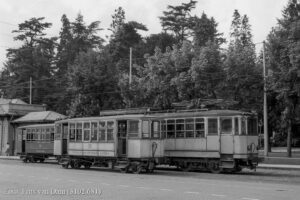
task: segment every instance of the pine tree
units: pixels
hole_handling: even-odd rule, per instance
[[[242,18],[236,9],[234,12],[230,35],[231,37],[226,59],[225,64],[227,76],[226,89],[228,90],[227,95],[225,94],[227,97],[239,102],[240,108],[245,108],[255,110],[259,110],[261,104],[260,99],[262,88],[262,78],[260,70],[256,63],[255,45],[253,44],[251,32],[251,27],[248,18],[245,14]]]
[[[170,5],[166,8],[169,10],[163,12],[164,16],[159,17],[164,31],[171,31],[172,34],[173,32],[178,40],[178,41],[182,42],[188,38],[191,34],[191,30],[194,25],[194,18],[190,15],[191,11],[195,8],[197,1],[192,0],[188,3],[183,3],[179,6],[172,6]]]
[[[44,18],[32,18],[20,24],[18,30],[14,30],[13,33],[19,34],[13,38],[17,41],[22,42],[22,46],[20,48],[8,49],[7,58],[8,60],[5,65],[5,71],[9,72],[5,93],[8,98],[20,98],[28,101],[29,92],[25,83],[29,84],[29,78],[32,77],[33,81],[33,98],[32,96],[33,103],[40,104],[44,103],[49,105],[51,109],[53,101],[49,98],[48,98],[51,93],[52,83],[53,65],[55,50],[54,52],[56,38],[46,38],[44,31],[52,25],[51,23],[43,22]],[[36,81],[42,79],[46,80],[39,82]]]

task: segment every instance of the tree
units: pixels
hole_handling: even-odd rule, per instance
[[[261,106],[262,86],[262,82],[261,69],[256,65],[256,61],[255,46],[252,41],[251,29],[248,18],[245,14],[242,18],[237,10],[235,10],[231,27],[231,38],[229,46],[225,63],[226,71],[227,74],[226,89],[227,90],[225,96],[239,102],[239,107],[249,109],[255,110],[259,111]]]
[[[16,40],[22,42],[22,47],[8,50],[7,56],[8,60],[5,65],[5,71],[7,71],[7,76],[8,80],[6,93],[9,98],[19,98],[28,100],[29,92],[28,87],[23,83],[29,82],[29,78],[32,77],[33,81],[33,103],[39,104],[46,103],[51,107],[54,101],[49,97],[51,92],[50,90],[53,81],[51,81],[52,75],[54,70],[53,65],[55,50],[54,52],[56,38],[46,38],[44,32],[47,28],[51,27],[51,23],[43,22],[44,18],[32,18],[20,24],[18,30],[14,30],[13,33],[19,34],[13,38]],[[41,79],[45,81],[36,82]]]
[[[119,9],[115,9],[115,13],[116,14],[112,15],[112,22],[110,26],[110,28],[109,30],[113,31],[112,32],[112,37],[114,37],[114,36],[124,24],[125,22],[125,12],[123,8],[121,7],[117,8]]]
[[[270,78],[272,87],[270,89],[272,93],[283,105],[280,109],[282,122],[281,125],[282,130],[287,133],[287,154],[290,158],[291,154],[292,128],[300,114],[299,110],[300,98],[300,77],[299,68],[300,60],[299,56],[300,50],[300,43],[299,28],[300,18],[299,13],[300,9],[300,5],[297,0],[290,0],[283,12],[282,18],[278,20],[278,26],[272,29],[268,37],[267,48],[267,54],[269,58],[268,65],[272,71]]]
[[[223,69],[223,65],[221,55],[221,53],[219,49],[219,45],[213,42],[208,42],[206,46],[202,47],[199,55],[194,57],[191,68],[189,72],[194,83],[195,94],[194,98],[210,98],[215,99],[221,96],[219,95],[222,84],[225,80],[225,73]]]
[[[145,38],[144,51],[145,53],[152,54],[154,53],[155,48],[158,48],[165,52],[167,47],[171,47],[176,44],[177,44],[177,41],[175,37],[174,36],[167,33],[159,33],[157,34],[152,34],[149,36]]]
[[[146,26],[140,23],[133,21],[125,22],[125,12],[120,7],[113,16],[113,21],[111,25],[113,32],[108,45],[106,47],[110,53],[113,61],[116,65],[119,71],[121,77],[123,73],[128,73],[129,69],[129,50],[132,46],[134,57],[143,58],[144,54],[144,42],[142,36],[138,32],[139,30],[146,31],[148,30]],[[137,64],[143,64],[141,62]]]
[[[92,49],[98,50],[102,49],[102,45],[103,39],[96,34],[102,29],[99,26],[99,21],[92,22],[88,25],[86,25],[81,14],[78,15],[74,22],[70,22],[66,15],[63,15],[61,19],[62,25],[59,37],[59,42],[57,50],[56,63],[56,70],[54,75],[55,81],[55,88],[52,95],[57,99],[55,106],[56,110],[65,114],[72,100],[71,98],[64,98],[67,92],[68,75],[68,71],[71,70],[74,65],[75,60],[78,56],[81,53],[90,51]],[[72,94],[68,94],[72,96]]]
[[[77,57],[73,65],[72,64],[68,73],[69,82],[67,90],[72,97],[71,103],[67,113],[71,116],[95,116],[100,114],[100,110],[107,109],[113,109],[120,108],[121,104],[120,96],[118,92],[117,83],[117,75],[114,69],[111,61],[107,58],[106,52],[98,53],[92,50],[86,52],[81,52]]]
[[[183,3],[179,6],[174,6],[168,5],[167,9],[169,10],[163,12],[164,16],[159,17],[164,31],[171,31],[171,33],[174,33],[177,39],[182,42],[188,38],[191,34],[191,30],[194,25],[194,19],[195,18],[191,17],[191,10],[195,8],[197,1],[192,0],[188,3]]]
[[[224,37],[223,39],[222,36],[223,35],[222,33],[218,33],[217,26],[218,25],[215,21],[213,17],[209,19],[205,13],[202,13],[202,14],[201,18],[195,17],[194,16],[195,23],[195,27],[194,25],[193,30],[194,40],[193,38],[195,48],[198,50],[200,48],[205,46],[208,41],[209,43],[209,41],[219,45],[223,44],[225,41]]]

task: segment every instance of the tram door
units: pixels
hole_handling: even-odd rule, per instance
[[[68,139],[67,141],[68,137],[68,124],[63,124],[62,127],[62,155],[67,154],[67,148],[68,142],[67,144]]]
[[[126,157],[127,153],[127,121],[125,120],[123,121],[118,121],[118,135],[117,133],[118,139],[118,150],[117,150],[119,158],[120,157]]]
[[[221,131],[220,140],[220,152],[223,154],[233,154],[234,152],[234,143],[233,126],[233,119],[230,117],[223,117],[225,118],[220,118],[220,122],[221,128],[220,133]]]

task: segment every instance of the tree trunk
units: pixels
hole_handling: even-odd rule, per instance
[[[291,126],[292,128],[291,120],[288,120],[288,126],[287,141],[287,157],[291,157],[292,155],[291,147],[292,139],[292,133]]]

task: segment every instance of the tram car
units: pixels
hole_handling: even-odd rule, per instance
[[[135,173],[148,172],[152,172],[156,164],[162,163],[164,159],[164,140],[160,134],[160,122],[150,115],[140,114],[133,114],[129,115],[123,115],[96,117],[74,118],[55,122],[54,154],[61,157],[59,163],[65,168],[78,168],[82,167],[89,168],[92,166],[98,166],[114,168],[118,168],[123,172],[131,172]]]
[[[24,162],[38,162],[36,161],[42,162],[46,159],[53,155],[54,149],[54,124],[33,124],[35,125],[30,125],[18,127],[17,130],[17,140],[18,138],[17,147],[17,153]]]
[[[173,165],[188,171],[191,170],[202,169],[209,170],[214,173],[218,173],[222,171],[233,172],[239,171],[246,167],[252,169],[256,168],[258,161],[258,133],[257,118],[256,114],[245,112],[230,110],[209,110],[203,111],[190,112],[186,111],[171,113],[161,113],[157,114],[161,123],[160,133],[164,139],[164,155],[168,164]]]

